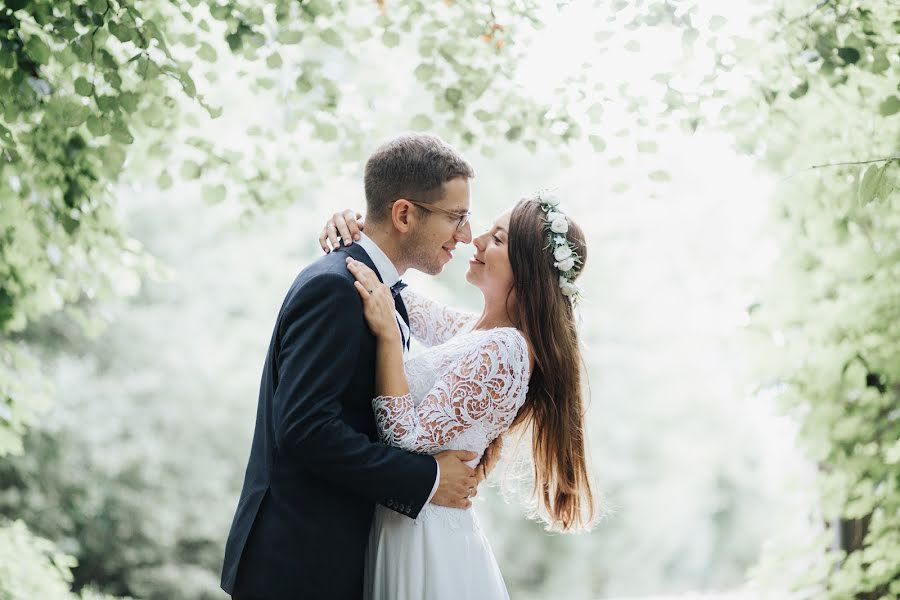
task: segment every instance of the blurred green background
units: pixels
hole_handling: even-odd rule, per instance
[[[900,7],[891,0],[758,1],[428,2],[101,0],[74,2],[0,0],[0,599],[125,596],[156,599],[224,598],[217,585],[224,543],[237,500],[252,432],[259,373],[278,306],[295,273],[319,255],[316,238],[326,217],[342,207],[364,208],[361,174],[365,158],[380,142],[405,129],[433,131],[459,147],[477,169],[472,196],[476,228],[536,188],[557,187],[567,212],[588,232],[589,258],[583,279],[582,332],[590,384],[589,443],[605,516],[591,534],[549,534],[493,487],[477,503],[513,598],[600,598],[725,593],[730,598],[900,598],[900,243]],[[464,283],[465,256],[434,280],[412,273],[409,282],[450,303],[477,309],[480,295]]]

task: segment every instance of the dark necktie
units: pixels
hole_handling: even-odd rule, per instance
[[[409,287],[406,283],[399,279],[390,289],[393,297],[396,298],[404,288]]]
[[[408,328],[409,324],[409,320],[408,313],[400,293],[407,285],[401,280],[399,280],[391,287],[391,291],[394,298],[396,311],[401,315]],[[407,335],[403,335],[403,328],[401,327],[402,342],[406,350],[408,351],[410,347],[410,341]],[[399,320],[398,322],[398,328],[400,325]]]

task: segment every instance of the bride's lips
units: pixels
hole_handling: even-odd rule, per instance
[[[469,262],[472,264],[484,265],[484,263],[473,257],[474,258],[471,258]]]

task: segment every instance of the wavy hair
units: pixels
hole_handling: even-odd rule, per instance
[[[511,313],[516,325],[531,342],[535,360],[526,399],[510,430],[528,435],[531,440],[534,477],[534,499],[540,502],[540,512],[546,513],[551,527],[564,531],[588,529],[594,521],[596,509],[588,471],[585,438],[585,404],[583,396],[581,371],[582,359],[576,328],[576,318],[571,300],[562,294],[545,226],[545,216],[538,199],[522,199],[512,210],[509,227],[509,258],[513,275],[516,309]],[[566,237],[581,260],[576,277],[581,274],[587,255],[583,231],[567,216],[569,228]]]

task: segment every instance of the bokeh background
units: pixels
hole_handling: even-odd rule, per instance
[[[254,421],[258,379],[275,316],[293,276],[321,253],[315,240],[326,218],[339,208],[364,208],[361,175],[365,158],[380,142],[403,130],[433,131],[460,148],[477,170],[472,197],[476,228],[535,189],[553,186],[589,237],[581,328],[590,385],[589,446],[605,515],[592,533],[553,535],[489,486],[476,503],[514,598],[773,598],[886,599],[900,597],[900,243],[900,6],[891,0],[773,0],[733,3],[694,0],[538,2],[249,0],[0,0],[0,599],[91,598],[222,599],[218,578],[224,543],[238,496]],[[444,301],[477,310],[481,296],[464,281],[466,250],[436,279],[410,273],[409,282]]]

